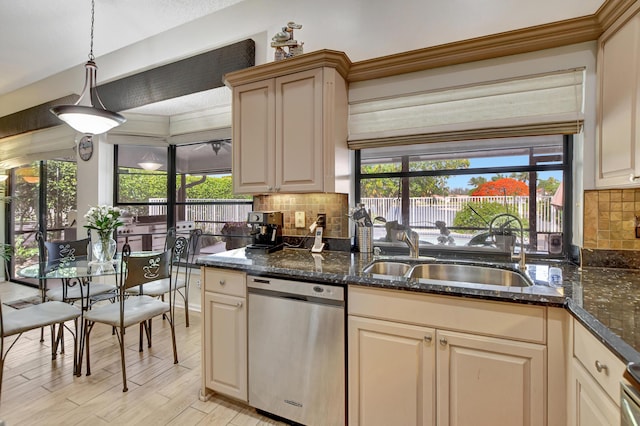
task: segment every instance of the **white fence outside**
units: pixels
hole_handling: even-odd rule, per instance
[[[436,221],[444,221],[449,228],[453,225],[453,221],[457,213],[465,208],[470,203],[480,204],[485,203],[497,203],[505,205],[508,212],[516,214],[523,218],[529,218],[529,196],[454,196],[450,197],[410,197],[410,209],[411,227],[433,227]],[[551,203],[552,196],[542,196],[537,198],[537,213],[536,218],[537,232],[562,232],[562,208]],[[371,209],[372,216],[382,216],[388,221],[396,220],[401,222],[401,211],[400,200],[396,198],[364,198],[360,200],[367,209]],[[489,222],[492,218],[485,218]]]
[[[247,220],[248,213],[252,210],[252,204],[246,204],[247,199],[187,199],[186,203],[195,202],[199,203],[210,202],[224,203],[222,204],[194,204],[185,206],[185,216],[184,220],[204,224],[215,222],[242,222]],[[164,205],[149,205],[149,215],[166,215],[168,208]],[[165,198],[155,198],[148,200],[151,202],[166,202]],[[213,229],[209,232],[215,232]],[[214,228],[219,228],[219,225]]]

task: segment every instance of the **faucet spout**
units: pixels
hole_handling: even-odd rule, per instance
[[[398,232],[397,235],[398,240],[405,242],[408,246],[410,251],[410,257],[415,258],[419,258],[419,234],[411,229],[406,229],[406,230]]]
[[[504,213],[498,215],[492,219],[489,227],[490,235],[504,234],[508,224],[514,221],[518,224],[520,239],[520,249],[518,254],[515,253],[515,249],[516,241],[510,248],[510,256],[512,261],[518,261],[520,269],[524,271],[526,267],[526,261],[524,241],[524,227],[522,221],[515,215],[508,213]],[[504,228],[497,232],[494,231],[494,223],[502,221],[503,225],[497,227]],[[496,220],[501,219],[503,220]]]

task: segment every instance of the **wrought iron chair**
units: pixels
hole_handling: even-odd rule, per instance
[[[77,340],[78,319],[81,315],[80,309],[69,304],[58,301],[50,301],[17,310],[3,312],[1,299],[0,301],[0,396],[1,393],[4,363],[9,352],[24,332],[43,328],[47,326],[51,326],[51,344],[52,360],[56,359],[57,346],[61,339],[63,329],[67,328],[74,337],[74,375],[76,371],[77,365],[78,338]],[[65,323],[72,320],[75,328],[71,330]],[[5,338],[15,337],[9,342],[5,343]],[[54,331],[58,324],[58,332]]]
[[[92,297],[115,290],[115,285],[102,283],[91,283],[87,285],[88,281],[77,279],[62,279],[62,286],[48,289],[46,280],[41,280],[41,286],[43,301],[48,300],[59,301],[73,304],[80,300],[82,309],[88,309]],[[79,240],[67,241],[46,241],[42,232],[39,231],[36,235],[38,243],[41,268],[45,265],[53,265],[75,260],[77,258],[85,257],[89,262],[91,259],[91,237],[89,231],[87,238]]]
[[[125,244],[122,251],[122,259],[120,267],[117,303],[96,306],[85,314],[85,330],[87,370],[87,376],[91,374],[90,363],[90,333],[96,323],[103,323],[115,328],[120,346],[121,360],[121,367],[123,379],[123,393],[128,390],[126,377],[125,354],[125,329],[136,324],[140,324],[139,349],[141,353],[143,342],[143,329],[146,333],[149,347],[151,347],[151,321],[153,317],[166,314],[171,331],[174,359],[174,363],[178,363],[174,322],[175,298],[176,293],[172,285],[172,276],[174,249],[150,255],[132,256],[129,244]],[[169,280],[168,303],[147,295],[142,294],[137,296],[127,294],[127,290],[156,280],[165,278]],[[178,237],[175,246],[186,245],[186,238]]]
[[[199,254],[200,244],[199,244],[202,233],[202,229],[196,229],[191,231],[186,246],[182,247],[181,244],[177,244],[178,239],[174,240],[174,262],[176,262],[175,276],[173,280],[173,287],[182,298],[184,302],[185,317],[186,327],[189,327],[189,285],[195,257]],[[129,288],[128,293],[136,295],[143,294],[155,297],[159,297],[164,301],[164,295],[168,293],[170,283],[168,279],[160,279],[141,286]]]

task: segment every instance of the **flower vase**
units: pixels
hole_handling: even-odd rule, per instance
[[[93,253],[95,262],[101,264],[110,263],[113,259],[116,249],[116,241],[109,236],[100,236],[98,241],[93,244]]]

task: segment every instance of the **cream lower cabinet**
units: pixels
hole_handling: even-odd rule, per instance
[[[437,365],[436,369],[437,385],[437,425],[545,425],[545,347],[541,345],[448,331],[437,331]]]
[[[573,324],[573,355],[570,372],[569,405],[569,424],[577,426],[591,426],[620,425],[620,410],[619,401],[620,384],[625,367],[624,363],[620,360],[600,342],[583,326],[574,319]]]
[[[348,320],[349,357],[348,365],[349,377],[349,425],[435,425],[435,330],[428,328],[358,317],[350,316]]]
[[[203,271],[204,281],[202,296],[203,323],[202,332],[202,359],[203,385],[202,398],[206,399],[211,390],[242,401],[248,401],[247,356],[247,321],[246,298],[246,281],[244,273],[205,267]]]
[[[416,295],[406,292],[350,287],[348,324],[349,424],[366,426],[375,425],[543,425],[547,424],[547,371],[546,314],[545,307],[467,300],[429,295]],[[517,341],[517,336],[532,341]]]

